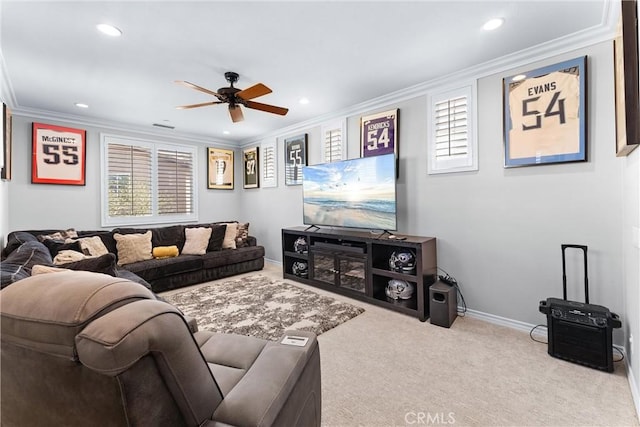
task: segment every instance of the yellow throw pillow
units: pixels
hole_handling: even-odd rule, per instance
[[[202,255],[206,253],[206,251],[212,231],[212,229],[208,227],[207,228],[201,227],[197,227],[193,228],[185,228],[185,243],[181,254]]]
[[[222,249],[236,249],[236,245],[237,229],[238,223],[226,223],[226,229],[224,239],[222,245]]]
[[[150,230],[143,234],[124,234],[114,233],[114,237],[118,254],[118,265],[123,265],[145,260],[152,259],[152,233]]]
[[[164,246],[154,247],[152,253],[153,257],[157,259],[167,258],[171,257],[175,257],[179,255],[179,250],[177,246],[173,245],[174,246]]]

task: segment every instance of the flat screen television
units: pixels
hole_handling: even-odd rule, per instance
[[[384,230],[397,230],[395,153],[385,155],[373,156],[303,167],[302,172],[304,225],[330,226]]]

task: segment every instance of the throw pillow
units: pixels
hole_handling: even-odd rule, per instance
[[[68,269],[64,268],[50,266],[44,265],[34,265],[31,272],[32,275],[44,274],[48,273],[59,272],[68,271]]]
[[[43,244],[37,241],[28,241],[23,244],[12,252],[0,265],[0,287],[2,288],[19,280],[30,276],[33,266],[39,264],[46,265],[50,265],[52,261],[49,251]]]
[[[59,268],[74,270],[79,270],[105,274],[116,277],[116,266],[115,255],[111,253],[106,254],[98,257],[88,257],[84,259],[73,262],[58,265]]]
[[[42,242],[49,250],[52,257],[56,257],[60,251],[64,251],[65,250],[83,252],[79,242],[72,241],[66,242],[58,240],[50,239],[46,239]]]
[[[61,250],[53,259],[53,264],[58,265],[64,264],[77,261],[82,260],[88,257],[81,252],[72,250]]]
[[[160,259],[172,257],[175,257],[179,255],[179,248],[175,245],[170,246],[162,246],[154,247],[152,251],[153,258]]]
[[[236,247],[239,248],[248,246],[247,240],[249,233],[249,224],[248,222],[246,223],[239,223],[237,224]]]
[[[221,250],[223,242],[225,237],[226,231],[226,224],[211,224],[212,231],[211,236],[209,240],[209,244],[207,248],[207,252],[216,251]]]
[[[23,231],[18,231],[12,232],[7,236],[7,243],[5,247],[2,252],[2,259],[4,259],[11,253],[19,247],[24,243],[28,241],[37,241],[36,236],[30,233]]]
[[[185,228],[185,243],[181,254],[197,255],[201,255],[205,254],[208,246],[210,237],[212,232],[211,228],[198,227],[196,228]]]
[[[63,230],[50,234],[37,236],[38,240],[42,242],[48,239],[59,240],[63,241],[68,238],[77,238],[78,236],[77,232],[73,228],[69,228],[71,229]]]
[[[224,239],[222,245],[222,249],[236,249],[237,224],[237,223],[232,222],[230,223],[226,223],[226,229]]]
[[[109,251],[99,236],[93,236],[91,237],[83,237],[76,239],[79,243],[81,250],[85,255],[98,256],[104,255],[110,252]]]
[[[148,231],[143,234],[125,234],[115,233],[114,236],[116,243],[118,258],[117,265],[123,265],[145,260],[152,259],[152,245],[151,241],[152,235],[152,231]]]

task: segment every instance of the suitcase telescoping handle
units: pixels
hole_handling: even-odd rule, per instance
[[[584,267],[585,289],[584,293],[585,295],[585,304],[589,304],[588,287],[587,259],[587,246],[583,245],[569,244],[562,244],[562,258],[563,280],[563,299],[567,301],[567,289],[566,276],[565,253],[566,248],[574,248],[583,250],[584,260]]]

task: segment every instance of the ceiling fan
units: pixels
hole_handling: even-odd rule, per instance
[[[229,112],[233,123],[245,120],[241,109],[241,105],[247,108],[254,109],[284,116],[289,112],[287,108],[280,107],[251,101],[253,99],[271,93],[271,89],[260,82],[246,89],[242,90],[234,87],[234,83],[238,82],[239,74],[232,72],[225,72],[225,79],[230,83],[229,87],[220,88],[215,92],[189,82],[176,80],[175,82],[183,85],[214,96],[219,100],[215,101],[181,106],[176,107],[179,109],[189,109],[212,105],[227,103],[229,104]]]

